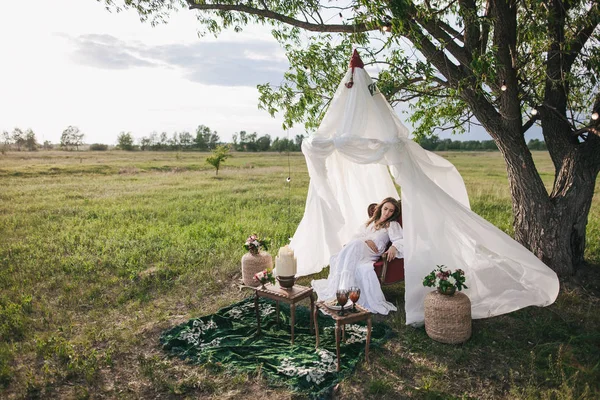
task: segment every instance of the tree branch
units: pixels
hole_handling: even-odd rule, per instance
[[[428,60],[430,60],[451,85],[456,85],[461,80],[466,78],[463,73],[446,55],[443,50],[439,50],[423,33],[415,22],[413,22],[413,29],[407,35],[419,48]]]
[[[420,24],[448,50],[462,65],[469,65],[471,58],[464,48],[458,45],[452,37],[444,30],[439,25],[439,21],[428,18],[426,19],[417,17],[416,21]]]
[[[582,27],[568,46],[565,47],[569,49],[568,55],[565,58],[565,67],[567,71],[570,71],[572,65],[590,37],[591,37],[594,31],[600,23],[600,7],[597,3],[591,7],[584,19],[588,21],[586,25]]]
[[[521,133],[524,134],[528,131],[527,130],[531,128],[539,118],[539,116],[537,115],[531,118],[522,126]]]
[[[467,52],[472,54],[473,51],[479,52],[480,29],[477,16],[477,9],[475,0],[459,0],[460,11],[459,11],[464,23],[464,42]]]
[[[454,29],[454,28],[444,21],[440,20],[436,21],[440,27],[441,26],[453,39],[460,39],[464,44],[464,40],[462,40],[463,35],[464,34],[460,32]]]
[[[578,130],[573,132],[573,133],[575,136],[579,136],[585,133],[591,132],[592,133],[600,137],[600,129],[596,126],[588,126],[586,127],[581,128]]]
[[[239,4],[221,4],[217,3],[209,4],[197,4],[192,0],[188,0],[189,9],[194,9],[204,11],[233,11],[245,13],[252,15],[275,20],[280,22],[314,32],[358,33],[379,30],[383,26],[368,26],[362,23],[352,25],[342,24],[333,24],[329,25],[325,24],[318,24],[301,21],[283,14],[266,9],[261,9]]]
[[[487,46],[489,38],[490,24],[486,22],[492,13],[492,1],[488,0],[487,1],[485,13],[483,19],[482,27],[480,37],[480,45],[479,54],[484,54],[487,50]]]

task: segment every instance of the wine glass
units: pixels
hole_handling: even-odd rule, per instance
[[[341,309],[338,313],[338,315],[343,316],[344,314],[344,306],[347,302],[348,300],[348,290],[344,289],[341,289],[336,291],[336,296],[338,304],[341,306]]]
[[[357,312],[356,308],[356,304],[360,296],[361,291],[359,287],[355,286],[350,288],[349,293],[349,298],[353,303],[352,312]]]

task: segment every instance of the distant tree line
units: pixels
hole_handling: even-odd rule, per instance
[[[204,125],[199,125],[194,135],[187,131],[175,132],[170,135],[166,132],[159,133],[153,132],[149,135],[136,140],[130,132],[121,132],[117,138],[117,149],[129,151],[137,150],[148,151],[214,151],[219,145],[223,145],[217,132]],[[262,152],[266,151],[287,152],[295,152],[300,151],[304,135],[295,135],[294,139],[276,137],[273,141],[269,134],[258,136],[257,132],[249,133],[243,130],[232,135],[231,149],[240,152]],[[450,139],[441,139],[436,135],[415,139],[424,149],[432,151],[498,151],[495,143],[491,140],[484,140],[454,141]],[[12,132],[4,131],[2,135],[2,152],[12,150],[21,151],[52,150],[55,146],[50,142],[39,143],[32,129],[25,130],[15,127]],[[58,147],[63,150],[79,150],[84,144],[84,134],[77,126],[68,126],[62,133]],[[547,150],[545,142],[538,139],[530,139],[527,145],[530,150]],[[110,149],[107,144],[94,143],[89,146],[89,150],[96,151],[104,151]]]
[[[122,132],[117,136],[117,149],[130,151],[134,150],[151,151],[214,151],[218,146],[223,145],[217,132],[204,125],[199,125],[194,135],[187,131],[175,132],[169,136],[167,132],[158,133],[154,132],[147,136],[143,137],[136,141],[130,132]],[[238,133],[233,134],[232,150],[240,152],[252,152],[275,151],[281,152],[290,151],[301,151],[301,145],[305,135],[296,135],[294,140],[276,138],[272,140],[271,136],[267,134],[260,136],[255,132],[250,134],[243,130]]]
[[[424,149],[432,151],[498,151],[498,148],[493,140],[486,140],[480,141],[476,140],[462,141],[454,141],[450,139],[441,139],[436,135],[431,135],[433,136],[420,138],[416,139],[416,142],[420,144]],[[545,142],[538,139],[531,139],[527,145],[530,150],[547,150]]]
[[[211,131],[206,125],[199,125],[194,135],[188,131],[174,132],[169,136],[167,132],[158,133],[154,132],[147,136],[142,137],[138,141],[138,148],[143,151],[164,151],[173,150],[177,151],[186,150],[207,151],[215,149],[220,142],[220,138],[216,131]],[[134,141],[131,133],[121,132],[117,140],[117,147],[124,150],[135,150]]]
[[[36,137],[32,129],[23,130],[17,127],[15,127],[12,132],[3,131],[2,135],[3,145],[3,151],[11,149],[14,149],[18,151],[26,150],[29,151],[34,151],[39,148],[39,144]]]
[[[279,137],[272,140],[270,135],[267,134],[259,137],[256,132],[249,134],[245,131],[241,131],[232,136],[233,144],[233,149],[240,152],[249,152],[272,151],[282,152],[293,151],[301,151],[301,145],[305,135],[296,135],[294,140],[286,138],[280,139]]]
[[[12,132],[3,131],[1,141],[2,139],[2,144],[1,148],[2,152],[11,150],[22,151],[36,151],[40,149],[47,150],[51,150],[55,147],[51,142],[47,140],[40,144],[34,131],[31,128],[24,130],[18,127],[15,127]],[[76,149],[83,144],[83,139],[84,135],[80,133],[78,128],[70,126],[62,133],[60,147],[69,150],[73,147]]]

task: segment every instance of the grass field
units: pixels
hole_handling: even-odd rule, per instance
[[[165,356],[158,346],[159,333],[194,316],[209,314],[248,295],[236,288],[245,237],[255,232],[271,238],[273,249],[285,244],[302,217],[309,182],[303,155],[234,153],[217,177],[202,153],[107,152],[12,152],[0,156],[0,398],[141,398],[268,398],[283,399],[295,396],[283,389],[268,388],[260,374],[234,375],[209,365],[195,367]],[[548,308],[529,308],[507,315],[473,322],[473,338],[462,346],[441,345],[430,340],[423,329],[405,327],[403,311],[383,318],[398,334],[338,388],[340,398],[520,398],[591,399],[600,397],[600,292],[597,272],[600,264],[600,197],[597,193],[589,216],[587,256],[594,279],[564,281],[557,302]],[[456,165],[466,181],[473,210],[511,235],[512,214],[504,164],[499,153],[441,153]],[[546,153],[538,152],[534,156],[547,186],[553,183],[552,165]],[[384,287],[386,297],[403,309],[404,284]]]

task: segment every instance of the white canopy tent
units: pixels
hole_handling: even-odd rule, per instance
[[[308,167],[310,182],[304,215],[290,243],[297,257],[298,275],[303,276],[319,272],[329,263],[330,256],[338,252],[367,218],[366,210],[368,205],[389,196],[399,198],[394,181],[402,187],[402,202],[405,245],[405,303],[407,324],[422,324],[424,319],[423,302],[425,295],[432,289],[422,286],[422,279],[440,263],[452,269],[460,268],[465,271],[468,289],[464,290],[471,300],[473,318],[483,318],[503,314],[531,305],[544,306],[552,304],[558,295],[559,284],[556,274],[525,248],[500,230],[470,210],[467,192],[461,176],[450,162],[422,148],[408,137],[408,130],[401,122],[382,94],[378,92],[355,51],[350,68],[340,84],[317,132],[303,141],[302,148]]]

